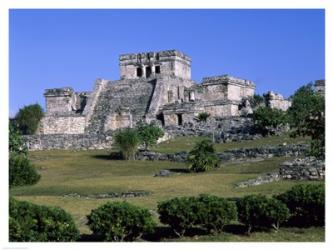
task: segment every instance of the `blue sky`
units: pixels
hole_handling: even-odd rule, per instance
[[[313,80],[325,78],[325,10],[277,10],[240,10],[213,10],[10,10],[10,94],[9,113],[13,116],[20,107],[37,102],[44,106],[43,91],[47,88],[70,86],[79,91],[92,90],[95,80],[99,78],[114,80],[119,79],[118,54],[173,49],[181,50],[192,58],[192,78],[199,83],[204,76],[228,74],[255,81],[257,93],[261,94],[269,90],[280,92],[287,98],[300,86]]]

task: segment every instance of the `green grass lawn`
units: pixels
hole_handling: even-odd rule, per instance
[[[259,174],[277,169],[280,163],[286,160],[286,158],[272,158],[255,162],[226,163],[221,168],[204,173],[185,173],[181,170],[187,169],[186,164],[166,161],[157,162],[149,161],[130,161],[112,160],[108,159],[109,152],[105,150],[73,151],[47,151],[31,152],[30,157],[36,166],[42,177],[36,185],[31,186],[14,188],[10,190],[10,194],[21,200],[27,200],[38,204],[58,206],[64,209],[72,215],[82,235],[91,233],[86,225],[86,216],[93,209],[109,201],[122,200],[121,198],[111,199],[95,199],[64,197],[65,194],[76,193],[83,195],[87,195],[111,192],[121,192],[141,190],[149,192],[148,196],[132,198],[126,200],[132,203],[156,211],[158,202],[167,199],[177,196],[186,196],[207,193],[225,197],[240,197],[248,194],[257,193],[270,195],[280,193],[300,182],[294,181],[284,181],[246,188],[235,188],[236,183],[255,177]],[[294,229],[284,229],[277,233],[258,232],[249,237],[230,233],[212,236],[186,237],[180,240],[218,241],[324,241],[324,229],[316,228],[314,229],[304,229],[303,233]],[[172,177],[153,177],[160,169],[169,169],[173,171]],[[307,233],[313,235],[313,237],[306,237]],[[294,230],[291,234],[288,230]]]

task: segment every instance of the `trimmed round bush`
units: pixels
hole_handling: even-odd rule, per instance
[[[222,231],[224,225],[235,219],[237,215],[235,204],[227,201],[228,200],[214,196],[202,195],[198,197],[179,197],[159,203],[158,206],[158,212],[160,215],[160,221],[165,224],[168,224],[179,237],[183,236],[186,231],[194,227],[199,227],[214,233]]]
[[[23,154],[10,153],[9,166],[9,183],[10,187],[14,186],[31,185],[37,183],[40,178],[40,176],[37,172],[35,168],[28,158]]]
[[[25,201],[18,201],[12,198],[11,197],[9,205],[9,240],[19,242],[61,242],[74,241],[78,239],[79,233],[71,216],[62,209],[54,207],[36,205]]]
[[[215,196],[209,195],[200,195],[197,199],[198,206],[197,219],[196,224],[200,225],[203,228],[210,232],[214,233],[221,232],[224,226],[232,221],[237,219],[237,208],[234,202],[227,201],[226,199]]]
[[[272,227],[276,230],[278,230],[279,226],[288,219],[290,215],[288,209],[286,205],[280,201],[274,198],[269,198],[262,195],[250,195],[242,198],[237,201],[238,217],[239,221],[247,226],[247,233],[249,234],[254,227],[264,227],[268,228]]]
[[[294,226],[325,226],[325,188],[323,184],[301,184],[293,187],[288,191],[284,193],[277,196],[276,198],[286,204],[290,211],[291,215],[290,219],[288,220],[288,224]]]
[[[143,234],[152,232],[154,230],[155,224],[149,210],[135,206],[126,202],[109,202],[96,209],[92,210],[92,212],[87,216],[88,220],[88,225],[95,235],[106,241],[132,241],[141,237]]]

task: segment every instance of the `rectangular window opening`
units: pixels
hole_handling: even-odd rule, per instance
[[[155,66],[155,72],[156,74],[160,74],[160,66]]]
[[[142,69],[142,68],[137,68],[137,77],[142,77],[142,72],[143,74]]]
[[[149,75],[151,75],[152,71],[151,67],[146,67],[146,76],[147,78],[151,76]]]

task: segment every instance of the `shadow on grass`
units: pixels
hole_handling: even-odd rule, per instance
[[[190,170],[185,168],[169,168],[171,169],[166,169],[173,173],[190,173]]]
[[[157,242],[165,240],[172,240],[172,239],[176,240],[179,238],[175,233],[170,227],[162,226],[158,226],[160,227],[156,227],[154,232],[150,234],[147,234],[142,237],[142,239],[148,241]],[[197,235],[205,235],[209,234],[204,230],[199,228],[192,228],[190,229],[185,232],[184,237],[193,237]]]
[[[124,160],[123,156],[122,156],[121,152],[111,152],[110,154],[106,155],[107,154],[94,155],[90,156],[96,159],[107,160]]]
[[[229,233],[237,235],[246,235],[247,231],[247,227],[245,225],[239,224],[228,224],[230,225],[225,225],[223,229],[223,231]]]

